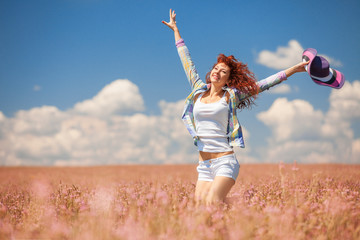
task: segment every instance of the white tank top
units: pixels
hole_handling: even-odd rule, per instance
[[[226,91],[223,96],[219,101],[212,103],[202,103],[201,100],[203,93],[200,95],[195,103],[193,111],[195,126],[197,134],[199,137],[200,141],[198,141],[198,150],[205,152],[225,152],[234,150],[229,144],[227,132],[229,113],[229,108],[228,104],[226,100]]]

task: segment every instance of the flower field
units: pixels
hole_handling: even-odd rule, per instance
[[[245,164],[241,166],[239,178],[228,196],[227,203],[210,206],[196,206],[193,200],[197,174],[195,165],[163,165],[76,167],[0,167],[0,239],[360,239],[360,165],[324,165],[263,164],[255,165]]]

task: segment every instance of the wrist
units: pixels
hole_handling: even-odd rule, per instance
[[[174,28],[174,31],[175,41],[177,41],[181,40],[181,36],[179,30],[176,28]]]
[[[291,67],[287,69],[284,71],[287,77],[289,77],[295,73],[296,73],[296,67],[294,66],[292,67]]]

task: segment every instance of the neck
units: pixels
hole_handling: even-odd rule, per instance
[[[211,84],[210,93],[209,92],[210,96],[222,95],[224,91],[222,88],[224,87],[222,86],[216,86],[215,84]]]

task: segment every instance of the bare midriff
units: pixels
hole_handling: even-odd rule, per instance
[[[206,160],[218,158],[224,156],[229,155],[234,153],[233,151],[223,152],[215,153],[209,152],[205,152],[199,151],[199,160],[202,161],[206,161]]]

